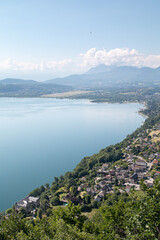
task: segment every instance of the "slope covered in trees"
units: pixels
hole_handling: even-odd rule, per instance
[[[66,207],[58,207],[53,209],[49,217],[45,217],[42,219],[38,218],[35,220],[25,219],[22,213],[14,213],[0,222],[0,239],[3,240],[19,239],[28,240],[52,239],[57,240],[62,239],[71,240],[69,239],[78,240],[93,239],[98,240],[102,239],[107,240],[123,239],[134,240],[154,240],[160,238],[160,181],[158,178],[153,187],[154,188],[148,188],[142,181],[141,186],[141,191],[139,195],[135,191],[131,191],[130,194],[125,193],[121,194],[118,191],[111,195],[108,195],[106,200],[102,204],[100,208],[96,212],[92,218],[88,218],[81,213],[80,205],[76,206],[70,202]]]

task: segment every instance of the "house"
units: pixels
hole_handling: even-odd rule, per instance
[[[147,166],[147,162],[142,159],[137,159],[136,161],[136,165],[143,166]]]
[[[112,177],[109,175],[107,175],[103,178],[107,181],[112,181]]]
[[[96,194],[95,190],[91,188],[87,188],[86,190],[87,194],[94,196]]]
[[[127,162],[129,163],[133,163],[133,159],[129,158],[127,158]]]
[[[134,188],[136,190],[140,190],[140,185],[138,184],[126,183],[124,184],[126,188],[125,187],[126,192],[128,192],[132,189]]]
[[[140,166],[138,165],[135,164],[131,165],[131,170],[135,172],[139,172],[144,171],[146,170],[147,166]]]
[[[86,181],[86,176],[85,178],[84,176],[80,178],[80,181]]]
[[[136,183],[138,181],[138,177],[137,173],[134,173],[130,178],[130,179],[132,183]]]
[[[109,165],[106,163],[104,164],[103,164],[101,168],[96,172],[99,174],[107,174],[107,170]]]
[[[97,172],[97,174],[108,174],[108,171],[106,169],[100,168]]]
[[[78,186],[77,190],[80,191],[82,190],[82,187],[80,186]]]
[[[109,172],[110,176],[114,176],[115,174],[115,170],[112,170],[112,168]]]
[[[99,185],[101,188],[104,187],[106,185],[106,181],[104,180],[100,182],[99,181]]]
[[[128,157],[133,160],[134,159],[134,155],[133,154],[129,154]]]
[[[124,183],[126,192],[128,192],[132,189],[135,189],[135,184],[130,183],[126,183],[125,185]]]
[[[120,180],[125,178],[121,175],[118,175],[115,177],[119,180]]]
[[[156,159],[160,159],[160,153],[156,152],[158,153],[155,153],[155,155]]]
[[[154,164],[152,165],[158,166],[159,165],[159,161],[155,159],[154,159],[152,163]]]
[[[138,172],[138,174],[137,172],[138,180],[145,179],[146,177],[144,173],[142,172]]]
[[[156,127],[157,130],[160,130],[160,124],[157,124]]]
[[[127,171],[123,169],[124,170],[120,170],[119,172],[119,176],[120,174],[123,178],[127,178],[128,176],[128,171]]]
[[[154,179],[152,178],[147,179],[149,180],[145,180],[145,184],[149,187],[151,187],[153,185],[154,181]]]
[[[27,196],[27,197],[15,203],[15,210],[18,211],[19,211],[20,208],[25,208],[28,213],[31,209],[32,209],[37,207],[39,204],[39,198],[37,197]]]
[[[127,151],[131,150],[131,147],[129,145],[124,149]]]
[[[106,163],[102,165],[102,169],[107,170],[109,165],[110,164]]]
[[[160,171],[156,171],[155,175],[154,176],[156,177],[160,175]]]
[[[117,166],[116,171],[121,172],[123,169],[124,171],[123,167],[118,167]]]

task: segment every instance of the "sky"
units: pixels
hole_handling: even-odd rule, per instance
[[[160,17],[160,0],[154,0],[76,0],[29,0],[25,1],[19,0],[0,0],[0,79],[10,77],[39,80],[40,81],[72,74],[77,74],[87,72],[90,68],[100,64],[115,65],[125,65],[141,67],[146,66],[155,68],[160,66],[160,33],[159,29]]]

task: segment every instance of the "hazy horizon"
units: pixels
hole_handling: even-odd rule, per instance
[[[39,79],[37,75],[36,78],[34,75],[30,74],[28,75],[26,74],[18,76],[17,77],[13,75],[12,74],[7,76],[5,74],[3,78],[1,75],[0,80],[0,81],[6,79],[18,79],[29,80],[33,80],[39,82],[41,82],[53,79],[66,77],[72,75],[79,75],[88,73],[89,71],[93,69],[102,65],[106,65],[104,64],[99,64],[90,68],[86,71],[81,73],[77,73],[79,72],[72,74],[64,74],[60,76],[54,75],[48,75],[48,79],[46,75],[45,75],[44,79],[42,74],[39,75]],[[107,65],[105,66],[121,67],[131,67],[129,66],[131,65],[123,65],[119,66],[113,65]],[[131,66],[132,67],[138,68],[140,69],[144,67],[148,67],[146,66],[141,67],[135,66]],[[160,67],[160,66],[153,68],[149,67],[147,68],[156,69]]]
[[[160,19],[159,12],[160,2],[155,0],[153,5],[152,1],[146,0],[130,2],[126,0],[118,1],[115,0],[111,1],[102,0],[99,2],[92,0],[77,2],[73,0],[66,1],[62,0],[58,1],[45,0],[23,2],[25,1],[16,0],[12,2],[8,1],[1,3],[0,10],[0,19],[1,41],[0,50],[1,54],[0,59],[0,79],[11,77],[16,78],[39,80],[41,81],[57,77],[62,77],[73,74],[80,74],[99,64],[116,65],[120,66],[124,65],[141,67],[145,66],[154,68],[160,66],[160,48],[159,50],[160,35],[158,23]]]

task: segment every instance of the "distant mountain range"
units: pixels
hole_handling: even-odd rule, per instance
[[[109,66],[102,64],[91,69],[84,74],[79,74],[67,76],[67,77],[51,79],[43,82],[39,82],[32,80],[27,80],[11,78],[7,78],[0,81],[0,96],[39,96],[45,94],[61,92],[70,91],[74,89],[92,89],[101,88],[99,89],[108,88],[113,88],[136,87],[145,87],[160,86],[160,67],[153,69],[154,68],[144,67],[140,68],[128,66],[119,66],[121,67],[113,66]]]
[[[74,87],[85,88],[85,87],[89,88],[104,87],[111,87],[138,86],[136,85],[142,86],[146,86],[159,85],[160,83],[160,67],[153,69],[154,68],[144,67],[140,68],[128,66],[122,66],[118,67],[114,66],[107,66],[103,64],[93,68],[88,71],[87,73],[83,74],[75,75],[71,75],[66,77],[53,79],[46,81],[46,83],[56,83],[66,85],[70,85]]]
[[[73,89],[71,86],[61,85],[53,83],[47,83],[39,82],[32,80],[27,80],[11,78],[7,78],[0,81],[0,97],[38,97],[46,94],[59,93],[68,91],[72,91]]]

